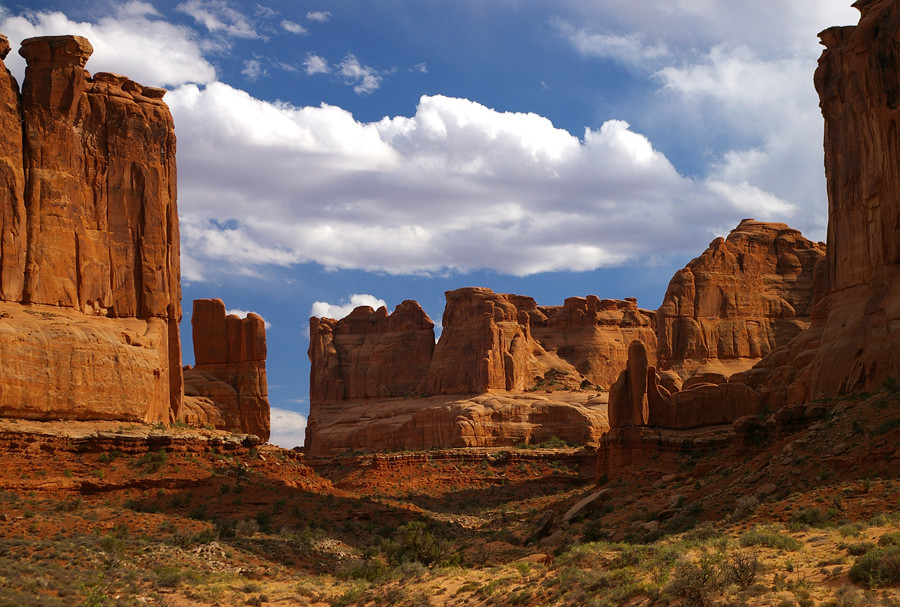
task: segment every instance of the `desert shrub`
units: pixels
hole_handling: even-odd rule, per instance
[[[790,522],[799,525],[814,527],[822,527],[828,524],[835,513],[832,510],[826,511],[820,508],[814,507],[810,507],[794,512],[791,517]]]
[[[736,503],[735,508],[732,514],[732,518],[736,520],[741,520],[750,516],[759,505],[759,501],[757,497],[753,496],[745,496],[738,499]]]
[[[801,544],[797,539],[785,534],[766,527],[757,526],[743,534],[740,539],[740,544],[745,547],[758,546],[763,546],[776,549],[791,551],[795,551],[801,549]]]
[[[879,546],[900,546],[900,532],[893,532],[884,534],[879,538],[878,543]]]
[[[143,468],[146,473],[155,473],[167,463],[168,459],[167,453],[164,448],[154,452],[149,452],[147,453],[137,460],[137,464]]]
[[[858,558],[851,568],[849,573],[851,580],[874,587],[900,584],[900,545],[876,547]]]
[[[868,542],[857,542],[846,545],[845,547],[848,553],[853,556],[860,556],[864,554],[870,550],[875,547],[875,544]]]
[[[723,565],[723,574],[726,582],[735,584],[742,589],[748,588],[755,582],[761,567],[757,553],[748,551],[738,551],[731,554]]]
[[[581,537],[581,542],[586,543],[596,542],[606,537],[606,535],[601,521],[596,520],[590,522],[583,527]]]
[[[411,521],[397,529],[392,538],[382,541],[382,549],[389,562],[396,564],[415,561],[427,565],[444,563],[447,559],[450,551],[447,543],[441,539],[434,536],[427,528],[424,522],[418,521]]]
[[[671,580],[666,588],[666,592],[682,600],[682,604],[688,606],[702,607],[712,604],[714,594],[720,587],[720,571],[705,554],[698,562],[684,560],[677,564],[672,574]]]

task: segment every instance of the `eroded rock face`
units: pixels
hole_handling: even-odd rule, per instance
[[[218,429],[253,434],[266,442],[270,433],[270,410],[267,391],[265,322],[260,316],[250,313],[243,319],[236,315],[226,315],[225,303],[219,299],[202,299],[193,301],[192,332],[195,366],[184,370],[185,392],[185,406],[184,421],[197,425],[211,425]]]
[[[25,40],[19,53],[28,61],[19,107],[16,84],[4,67],[0,71],[0,126],[4,134],[0,149],[0,293],[2,301],[33,306],[36,324],[16,339],[0,340],[0,387],[17,383],[7,359],[66,361],[114,359],[116,364],[92,370],[94,385],[61,386],[53,374],[37,374],[19,391],[0,390],[0,414],[13,417],[106,418],[116,409],[129,420],[172,421],[179,417],[183,393],[178,323],[181,317],[179,240],[176,203],[175,141],[172,117],[161,99],[165,91],[142,86],[122,76],[98,73],[92,78],[83,68],[93,49],[86,39],[76,36],[54,36]],[[140,348],[121,358],[115,340],[102,337],[115,331],[111,319],[140,319],[147,325]],[[55,308],[79,312],[84,331],[71,330],[62,340],[52,319]],[[104,373],[115,373],[136,381],[147,373],[148,399],[135,398],[134,386],[123,385],[115,391],[116,378],[99,378]],[[26,401],[46,398],[39,413]]]
[[[443,331],[427,373],[422,383],[422,391],[427,394],[477,394],[491,389],[521,391],[531,386],[536,375],[540,375],[540,369],[531,361],[545,352],[531,335],[528,314],[517,307],[512,299],[518,299],[523,308],[537,308],[532,299],[495,293],[487,288],[464,288],[446,293],[447,302],[443,317]]]
[[[661,368],[675,370],[686,378],[696,371],[715,371],[727,375],[748,369],[775,348],[785,344],[808,327],[813,300],[813,281],[816,262],[824,256],[824,246],[810,241],[784,224],[743,220],[727,237],[714,240],[706,251],[673,276],[657,314],[658,354]]]
[[[628,343],[642,337],[655,346],[652,312],[638,309],[636,301],[601,300],[595,296],[567,299],[563,306],[539,307],[531,297],[497,293],[485,288],[465,288],[447,292],[442,335],[435,347],[432,322],[415,302],[405,301],[389,316],[386,309],[358,308],[342,320],[312,318],[310,322],[311,406],[306,445],[310,452],[338,452],[346,448],[375,450],[391,448],[510,445],[533,436],[556,436],[580,443],[597,438],[607,427],[605,412],[583,411],[560,396],[550,397],[552,405],[536,395],[563,390],[585,390],[578,398],[589,400],[597,398],[597,385],[608,387],[626,363]],[[489,410],[470,404],[461,396],[488,394],[520,395],[524,400],[498,401]],[[372,423],[361,429],[352,412],[357,411]],[[448,399],[438,396],[459,396],[453,408],[444,406]],[[369,411],[367,403],[377,400],[380,413]],[[411,415],[408,425],[393,423],[405,415]],[[532,410],[524,406],[525,401],[537,403]],[[375,417],[395,420],[375,423]],[[654,361],[652,349],[645,353]]]
[[[608,415],[610,427],[616,427],[632,425],[647,425],[649,416],[647,386],[649,365],[647,348],[642,341],[636,340],[629,345],[627,364],[610,390],[609,397]]]
[[[829,28],[819,35],[825,47],[814,78],[825,123],[824,146],[829,208],[825,281],[821,337],[809,370],[809,398],[880,388],[886,377],[897,377],[900,371],[900,179],[900,67],[900,8],[891,0],[867,0],[853,4],[862,13],[858,26]]]
[[[539,307],[542,318],[529,313],[532,336],[549,354],[553,354],[572,365],[577,372],[591,383],[604,388],[610,388],[626,365],[628,344],[637,339],[647,345],[647,354],[651,363],[656,361],[656,336],[654,328],[655,312],[639,309],[634,298],[623,300],[602,300],[592,294],[586,297],[568,297],[562,307]]]
[[[415,399],[373,399],[321,404],[311,410],[304,450],[310,456],[331,456],[353,451],[422,450],[433,448],[511,446],[522,443],[539,444],[555,436],[571,443],[595,445],[608,427],[605,412],[605,397],[585,392],[558,392],[547,394],[499,392],[468,396],[437,396]]]
[[[375,311],[370,307],[359,307],[342,320],[310,318],[310,344],[308,353],[311,363],[310,394],[311,403],[360,399],[407,396],[416,395],[430,365],[435,344],[434,324],[418,303],[409,300],[402,302],[390,316],[384,306]]]

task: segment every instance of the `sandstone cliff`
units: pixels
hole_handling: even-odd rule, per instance
[[[653,313],[637,308],[636,300],[601,300],[595,296],[568,298],[562,306],[541,307],[528,296],[496,293],[487,288],[464,288],[447,292],[441,339],[435,346],[433,324],[417,303],[405,300],[390,316],[385,309],[358,308],[342,320],[312,318],[310,322],[311,404],[306,446],[310,454],[336,453],[347,449],[378,449],[466,446],[499,446],[558,437],[578,443],[594,443],[607,426],[604,394],[601,398],[596,386],[610,386],[627,359],[627,346],[635,339],[643,339],[654,346]]]
[[[677,273],[670,282],[664,300],[657,313],[658,355],[661,369],[674,369],[685,378],[696,372],[718,372],[727,376],[748,369],[776,347],[786,344],[809,326],[813,294],[814,265],[824,254],[825,246],[811,242],[785,224],[743,220],[727,237],[714,240],[706,251]]]
[[[179,418],[183,391],[178,323],[181,317],[179,239],[176,204],[175,139],[171,114],[162,100],[164,90],[142,86],[122,76],[100,73],[91,77],[83,68],[93,49],[87,40],[76,35],[26,39],[19,53],[28,61],[21,94],[4,66],[0,71],[0,125],[4,135],[0,151],[0,295],[5,305],[0,331],[0,415],[25,418],[104,419],[171,421]]]
[[[384,306],[375,311],[370,307],[359,307],[342,320],[311,318],[309,356],[311,362],[310,389],[310,402],[405,396],[417,393],[420,384],[430,364],[435,344],[433,323],[418,303],[408,300],[403,302],[389,316]]]
[[[270,432],[270,411],[267,392],[265,323],[261,317],[252,313],[243,319],[236,315],[226,315],[225,303],[219,299],[194,300],[191,320],[195,366],[184,370],[185,394],[183,420],[194,425],[210,425],[216,428],[256,435],[263,441],[268,440]]]

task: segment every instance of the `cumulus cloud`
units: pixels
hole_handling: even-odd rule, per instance
[[[188,84],[166,97],[179,125],[180,203],[185,254],[213,269],[219,267],[313,262],[329,268],[351,268],[407,274],[488,269],[516,275],[562,270],[589,270],[641,257],[694,247],[710,237],[709,226],[735,225],[743,216],[786,221],[795,210],[775,195],[767,197],[739,180],[726,187],[685,177],[641,134],[622,121],[612,120],[578,138],[536,114],[500,112],[469,100],[439,96],[422,96],[413,117],[396,116],[369,123],[358,122],[349,112],[335,106],[298,107],[261,101],[220,82],[202,88]]]
[[[255,312],[236,308],[226,310],[226,315],[236,315],[242,318],[246,318],[248,314],[252,313],[257,315],[262,318],[262,316]],[[271,328],[271,323],[267,321],[263,318],[264,324],[267,330]]]
[[[326,74],[331,72],[331,69],[326,59],[320,56],[313,54],[308,54],[303,63],[304,68],[307,75],[312,75],[320,73]]]
[[[348,54],[342,62],[337,65],[338,73],[343,76],[347,84],[353,86],[354,91],[358,94],[369,94],[378,89],[382,79],[381,73],[369,66],[362,65],[356,57],[352,54]]]
[[[205,27],[208,31],[241,38],[253,39],[259,36],[249,18],[236,9],[224,0],[188,0],[176,6],[177,10],[190,16],[199,24]]]
[[[311,11],[306,13],[306,18],[312,21],[323,22],[327,22],[331,20],[332,14],[328,11]]]
[[[290,449],[297,446],[303,446],[305,439],[305,431],[307,423],[307,418],[303,415],[297,412],[275,407],[270,407],[270,425],[271,429],[269,443],[285,448]]]
[[[343,300],[339,303],[335,304],[319,301],[315,301],[312,306],[309,314],[314,317],[325,318],[342,319],[351,313],[355,308],[363,306],[369,306],[376,310],[381,307],[388,307],[385,301],[372,295],[366,294],[352,294],[347,301]]]
[[[94,49],[87,68],[93,72],[106,71],[125,74],[143,84],[153,86],[177,86],[187,82],[206,83],[215,81],[216,69],[204,58],[197,35],[191,28],[174,25],[161,20],[155,8],[147,2],[133,0],[118,7],[113,15],[99,19],[96,23],[78,22],[71,20],[61,12],[28,12],[21,15],[0,14],[0,30],[7,35],[13,48],[17,49],[23,38],[68,33],[84,36],[90,40]],[[7,66],[21,84],[25,69],[24,60],[14,51],[5,60]]]
[[[285,30],[291,33],[302,35],[308,34],[308,30],[298,23],[288,20],[281,20],[281,27]]]

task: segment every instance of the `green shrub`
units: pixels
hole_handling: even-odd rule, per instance
[[[666,588],[666,592],[682,600],[682,604],[687,606],[702,607],[712,603],[714,593],[720,588],[721,578],[719,569],[715,566],[705,554],[698,562],[684,560],[677,564],[672,574],[671,580]]]
[[[745,547],[756,546],[763,546],[776,549],[791,551],[795,551],[801,549],[801,544],[797,539],[785,534],[766,527],[757,526],[743,534],[740,539],[740,544]]]
[[[822,527],[828,524],[835,513],[831,510],[827,511],[816,507],[809,507],[793,513],[790,520],[791,523],[807,526],[816,527]]]
[[[867,552],[856,560],[849,573],[851,580],[865,584],[871,587],[900,585],[900,546],[893,545],[877,547]]]

